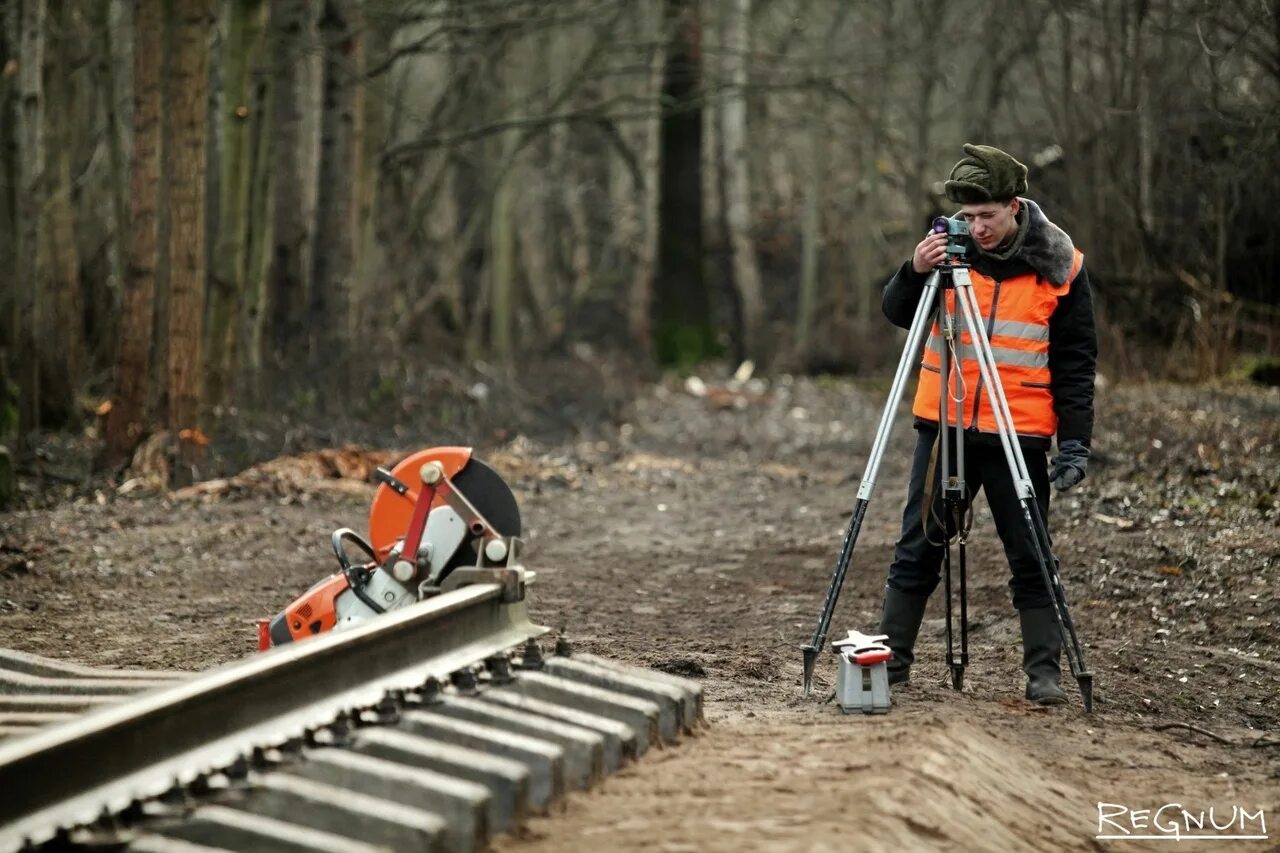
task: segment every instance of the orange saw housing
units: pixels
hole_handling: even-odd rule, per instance
[[[403,495],[385,483],[379,485],[371,505],[369,521],[369,540],[379,561],[385,560],[397,541],[404,538],[408,530],[419,491],[424,485],[419,474],[424,464],[435,461],[442,466],[445,476],[452,480],[471,459],[472,447],[436,447],[414,453],[397,464],[391,472],[394,477],[409,487],[409,491]],[[445,503],[444,496],[437,494],[427,512]]]
[[[320,581],[286,608],[283,613],[283,625],[293,641],[332,629],[336,623],[336,598],[351,587],[346,575],[338,573]],[[272,638],[274,644],[278,644],[284,637]]]

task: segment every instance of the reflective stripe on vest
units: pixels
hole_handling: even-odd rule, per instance
[[[995,345],[991,347],[994,359],[997,365],[1009,365],[1027,367],[1048,367],[1047,335],[1049,329],[1045,326],[1043,340],[1046,345],[1042,351],[1037,350],[1033,351]],[[975,349],[972,345],[970,335],[966,332],[962,337],[962,342],[956,351],[959,357],[966,360],[974,358]],[[941,337],[935,334],[930,335],[930,347],[933,351],[933,357],[925,361],[936,370],[940,365],[940,360],[937,356],[943,343]],[[1035,337],[1024,340],[1036,341]]]
[[[1017,434],[1051,437],[1056,430],[1057,420],[1050,391],[1049,351],[1049,321],[1060,299],[1066,296],[1083,263],[1083,254],[1076,249],[1068,280],[1058,286],[1028,274],[999,281],[970,270],[970,281],[992,349],[999,380],[1009,406]],[[955,354],[962,360],[959,372],[953,363],[950,385],[952,397],[963,397],[963,425],[985,432],[998,431],[991,405],[991,389],[984,386],[970,337],[966,330],[955,345]],[[931,421],[939,420],[941,347],[945,344],[936,321],[924,352],[912,414]],[[960,405],[949,403],[949,421],[955,424]],[[944,293],[949,307],[954,307],[954,293]]]

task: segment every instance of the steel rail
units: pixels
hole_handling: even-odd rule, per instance
[[[0,746],[0,850],[16,850],[53,839],[60,830],[84,825],[228,766],[258,748],[277,746],[333,721],[342,712],[375,704],[390,690],[418,687],[429,677],[440,678],[544,634],[548,629],[530,623],[524,601],[504,602],[500,584],[478,584],[447,593],[343,631],[335,631],[275,649],[97,711]]]

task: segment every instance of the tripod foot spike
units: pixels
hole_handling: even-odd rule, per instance
[[[1085,713],[1092,713],[1093,705],[1093,677],[1091,673],[1082,672],[1076,676],[1077,681],[1082,697]]]
[[[964,666],[960,665],[954,665],[951,667],[952,685],[954,691],[962,691],[964,682]]]
[[[811,691],[813,675],[818,654],[818,649],[811,645],[803,645],[801,648],[803,656],[803,695],[807,698]]]

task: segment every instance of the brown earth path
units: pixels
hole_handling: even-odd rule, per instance
[[[1280,404],[1270,392],[1113,389],[1101,397],[1094,464],[1084,485],[1054,501],[1055,542],[1097,685],[1097,713],[1086,717],[1077,702],[1048,711],[1021,700],[1020,646],[1002,553],[981,502],[970,549],[972,642],[967,691],[958,695],[943,684],[941,603],[935,597],[922,634],[917,676],[884,718],[847,717],[800,694],[800,644],[812,632],[881,405],[879,397],[844,384],[796,381],[751,394],[699,397],[661,385],[634,404],[628,424],[607,440],[539,447],[518,439],[484,456],[515,488],[526,522],[528,564],[540,573],[531,601],[535,618],[566,634],[577,648],[698,677],[706,684],[708,728],[676,748],[654,753],[498,847],[505,850],[824,850],[1145,849],[1155,843],[1098,841],[1098,802],[1150,810],[1172,802],[1225,815],[1236,805],[1280,822],[1280,611],[1276,473],[1280,468]],[[0,516],[0,645],[101,666],[201,668],[253,652],[253,626],[332,568],[327,536],[336,526],[363,528],[368,496],[320,491],[213,499],[120,498]],[[899,423],[832,629],[873,629],[900,508],[911,430]],[[818,673],[829,689],[835,664],[827,657]],[[1242,849],[1275,849],[1275,830],[1268,841],[1242,843]]]

